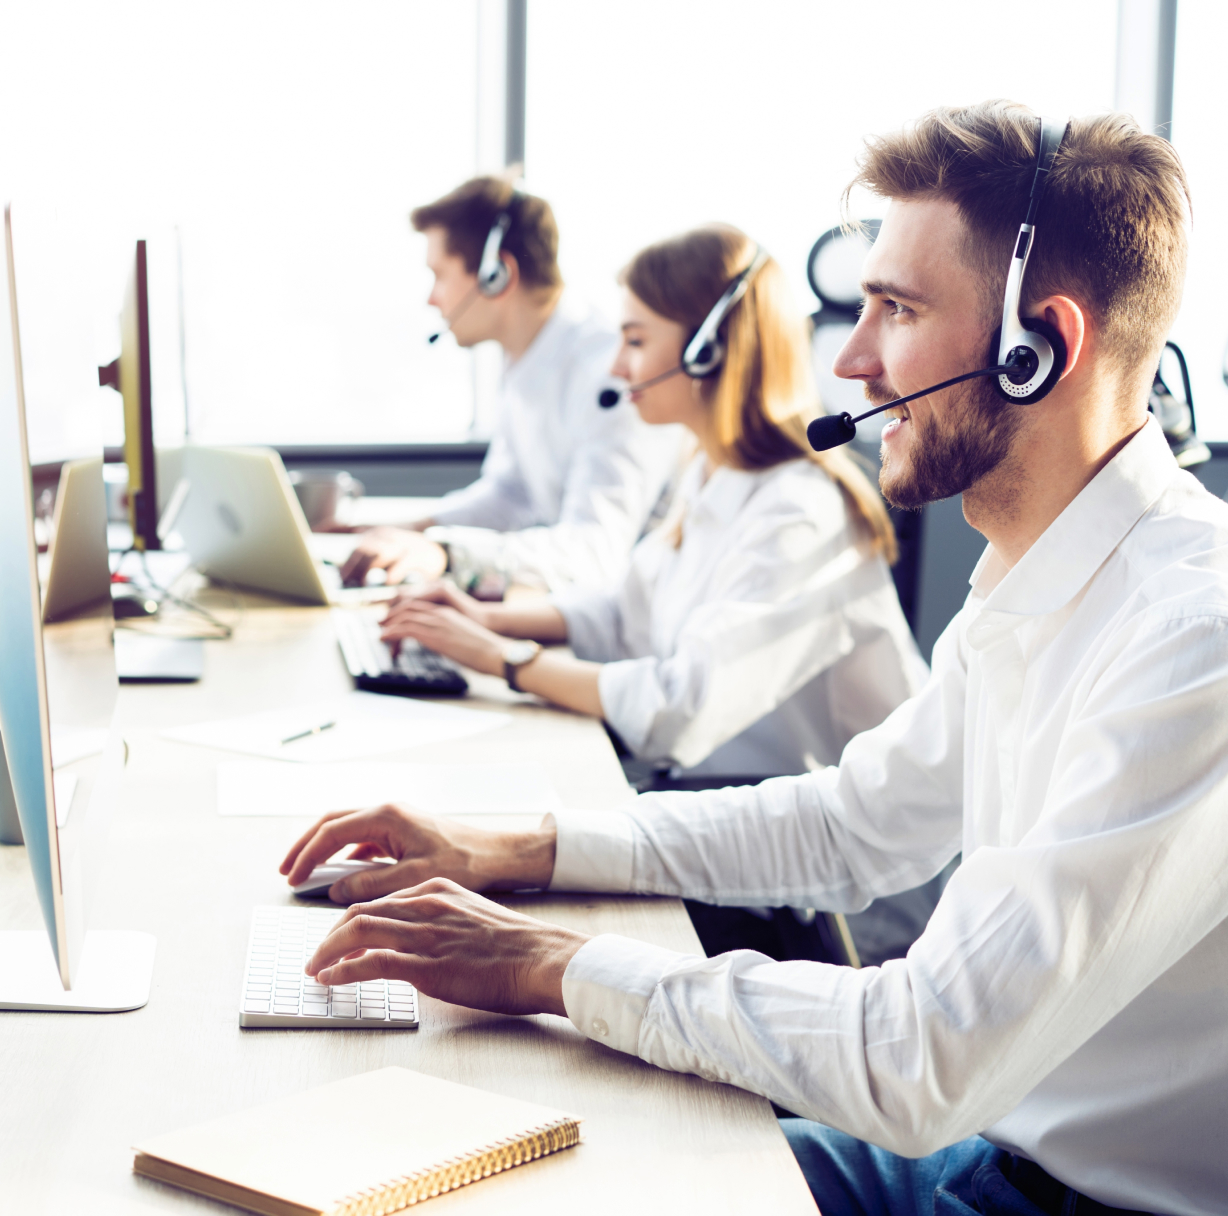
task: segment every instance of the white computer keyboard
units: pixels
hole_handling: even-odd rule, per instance
[[[304,966],[341,914],[341,909],[291,906],[258,906],[253,913],[240,1008],[240,1025],[246,1027],[418,1029],[417,990],[405,981],[381,980],[329,987],[317,983],[304,973]]]

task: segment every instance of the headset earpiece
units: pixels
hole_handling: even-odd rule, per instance
[[[745,294],[769,255],[760,247],[756,246],[755,253],[749,265],[733,279],[694,334],[689,338],[681,357],[681,368],[690,378],[701,379],[712,376],[722,365],[725,355],[725,347],[719,336],[720,326]]]
[[[495,298],[506,290],[510,281],[510,270],[502,255],[502,244],[511,225],[511,215],[506,209],[497,216],[487,236],[479,264],[477,278],[477,288],[481,295],[487,298]]]
[[[715,336],[697,343],[702,331],[696,331],[689,340],[684,350],[682,365],[684,372],[692,378],[699,379],[708,378],[717,372],[723,363],[725,354],[724,344]]]
[[[994,377],[993,383],[999,395],[1005,399],[1022,404],[1029,404],[1044,399],[1057,383],[1066,367],[1068,352],[1060,331],[1043,319],[1035,318],[1022,318],[1023,332],[1016,332],[1014,345],[1000,357],[1000,364],[1016,367],[1017,371]]]
[[[495,268],[484,277],[479,280],[479,290],[482,295],[488,298],[494,298],[500,295],[507,289],[510,279],[510,270],[507,263],[500,257]]]

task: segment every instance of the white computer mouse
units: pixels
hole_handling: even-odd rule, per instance
[[[292,888],[293,895],[304,897],[317,897],[326,896],[333,883],[350,875],[395,864],[389,859],[359,860],[350,860],[336,859],[316,866],[306,879]]]

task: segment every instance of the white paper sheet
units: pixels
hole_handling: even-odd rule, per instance
[[[224,816],[319,816],[331,811],[363,808],[395,800],[432,814],[543,814],[561,809],[561,802],[544,768],[538,763],[482,764],[340,763],[301,768],[267,761],[225,762],[217,767],[218,813]]]
[[[505,725],[510,719],[508,715],[357,691],[349,694],[262,713],[162,730],[163,737],[182,742],[294,762],[342,761],[397,751],[408,747],[466,737]],[[287,743],[282,740],[328,722],[337,723],[328,730]]]

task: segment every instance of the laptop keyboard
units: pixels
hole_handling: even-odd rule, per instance
[[[462,695],[468,691],[468,684],[459,670],[451,661],[409,639],[403,642],[394,656],[387,645],[380,640],[380,625],[370,615],[353,610],[333,609],[331,613],[335,631],[347,666],[358,688],[368,691],[398,694],[429,693],[440,695]]]
[[[318,984],[303,972],[306,963],[343,912],[339,909],[289,906],[258,906],[253,913],[240,1009],[241,1027],[418,1029],[417,990],[408,982],[383,979],[331,987]]]

